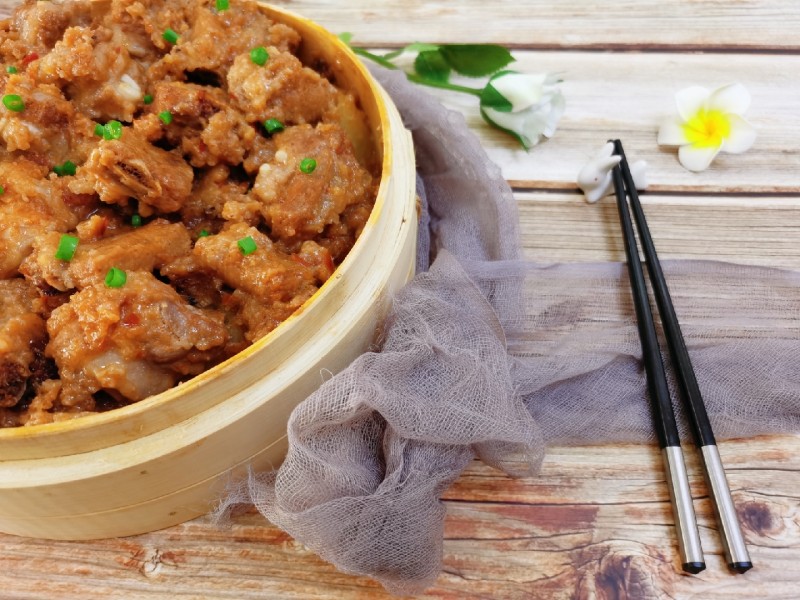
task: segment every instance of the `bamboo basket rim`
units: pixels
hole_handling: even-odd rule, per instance
[[[373,230],[385,203],[388,176],[393,167],[392,154],[390,150],[391,141],[383,127],[389,120],[384,92],[360,60],[342,40],[315,22],[303,16],[260,0],[256,0],[257,4],[278,22],[290,21],[295,27],[299,24],[334,45],[339,52],[339,57],[345,57],[371,92],[369,100],[375,103],[378,122],[382,125],[371,132],[381,138],[373,142],[381,154],[381,179],[378,187],[375,204],[361,234],[348,254],[329,279],[289,317],[268,334],[235,355],[196,376],[165,391],[126,406],[107,411],[49,423],[0,429],[0,444],[12,444],[17,440],[42,440],[83,431],[91,431],[112,423],[131,420],[146,413],[169,405],[186,393],[207,385],[212,381],[238,367],[240,362],[261,353],[276,340],[290,336],[293,330],[302,325],[302,321],[309,308],[321,302],[329,295],[339,279],[346,273],[355,256]],[[216,404],[224,402],[226,398],[220,398]]]

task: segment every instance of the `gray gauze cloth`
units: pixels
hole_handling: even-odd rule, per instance
[[[537,472],[547,445],[653,440],[652,421],[625,264],[538,264],[523,260],[516,204],[512,192],[460,115],[448,110],[396,72],[376,71],[414,136],[424,211],[419,239],[417,276],[396,296],[377,351],[365,353],[296,408],[288,423],[289,454],[277,472],[255,473],[232,488],[216,513],[223,516],[235,504],[253,503],[265,517],[344,572],[371,576],[395,594],[416,594],[434,582],[441,569],[445,507],[439,497],[475,456],[512,475],[531,475]],[[706,261],[666,261],[663,265],[715,432],[721,438],[800,430],[800,317],[800,273]]]

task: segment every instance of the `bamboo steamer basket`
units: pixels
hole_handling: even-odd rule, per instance
[[[273,20],[295,27],[303,38],[301,57],[305,64],[325,65],[337,84],[353,93],[364,111],[372,134],[371,146],[359,149],[381,160],[381,180],[375,206],[361,237],[328,282],[290,318],[254,345],[222,364],[170,390],[124,408],[73,420],[29,427],[0,430],[0,532],[53,539],[91,539],[139,534],[177,524],[208,512],[231,479],[245,474],[248,468],[267,469],[279,466],[286,452],[286,425],[291,410],[321,384],[325,375],[340,371],[373,343],[378,320],[385,314],[391,295],[414,275],[417,220],[413,143],[390,99],[343,42],[311,21],[278,8],[261,5]]]

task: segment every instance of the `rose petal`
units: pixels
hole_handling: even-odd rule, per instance
[[[690,143],[685,134],[684,122],[676,116],[662,122],[658,132],[657,142],[659,145],[674,146],[680,146]]]
[[[532,110],[513,113],[501,112],[487,107],[484,110],[485,115],[496,125],[502,128],[513,132],[521,138],[525,146],[529,147],[537,144],[547,124],[544,116],[540,115]]]
[[[713,92],[709,98],[707,106],[709,110],[718,110],[725,113],[732,113],[737,115],[741,115],[746,111],[750,104],[751,98],[747,89],[742,84],[736,83],[719,88]]]
[[[736,154],[745,152],[752,147],[757,135],[755,128],[749,122],[737,115],[729,114],[730,128],[729,136],[723,140],[722,151]]]
[[[550,138],[554,136],[557,126],[557,125],[565,110],[566,104],[563,94],[559,90],[554,93],[552,100],[551,107],[547,117],[547,123],[542,133],[545,137]]]
[[[707,169],[720,150],[720,147],[715,147],[691,145],[685,145],[680,147],[679,152],[679,161],[685,168],[691,171],[698,172]]]
[[[491,86],[512,104],[512,112],[518,112],[540,102],[543,94],[547,74],[526,74],[511,72],[501,75],[491,80]]]
[[[708,89],[698,86],[693,86],[679,91],[675,96],[677,108],[680,115],[684,121],[690,120],[700,110],[705,106],[710,94]]]

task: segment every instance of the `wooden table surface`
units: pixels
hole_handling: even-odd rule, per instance
[[[580,0],[452,1],[289,0],[280,3],[339,32],[352,31],[355,43],[376,48],[394,47],[411,42],[494,42],[513,47],[519,70],[561,72],[568,107],[555,138],[526,153],[481,123],[470,98],[439,94],[445,104],[463,112],[517,191],[527,257],[545,261],[624,260],[621,244],[607,234],[617,229],[614,205],[588,206],[577,193],[574,177],[584,162],[609,137],[622,137],[630,157],[648,159],[651,191],[643,198],[662,257],[701,257],[799,269],[800,260],[800,2],[790,0],[622,0],[606,6]],[[706,489],[694,450],[688,452],[692,486],[708,568],[696,577],[681,572],[659,453],[654,447],[634,445],[550,449],[540,476],[516,481],[475,461],[446,495],[447,512],[444,571],[424,598],[624,599],[629,598],[800,598],[800,435],[725,441],[720,446],[755,567],[744,575],[733,575],[725,567]],[[369,579],[340,574],[251,510],[237,515],[231,529],[217,529],[204,518],[149,535],[91,542],[54,542],[0,535],[0,598],[383,598],[389,595]],[[697,175],[680,168],[675,153],[656,147],[657,122],[671,110],[674,91],[695,84],[712,87],[735,81],[744,82],[754,97],[748,116],[760,132],[755,148],[744,156],[722,155],[708,171]],[[0,13],[9,13],[16,0],[0,0]]]

